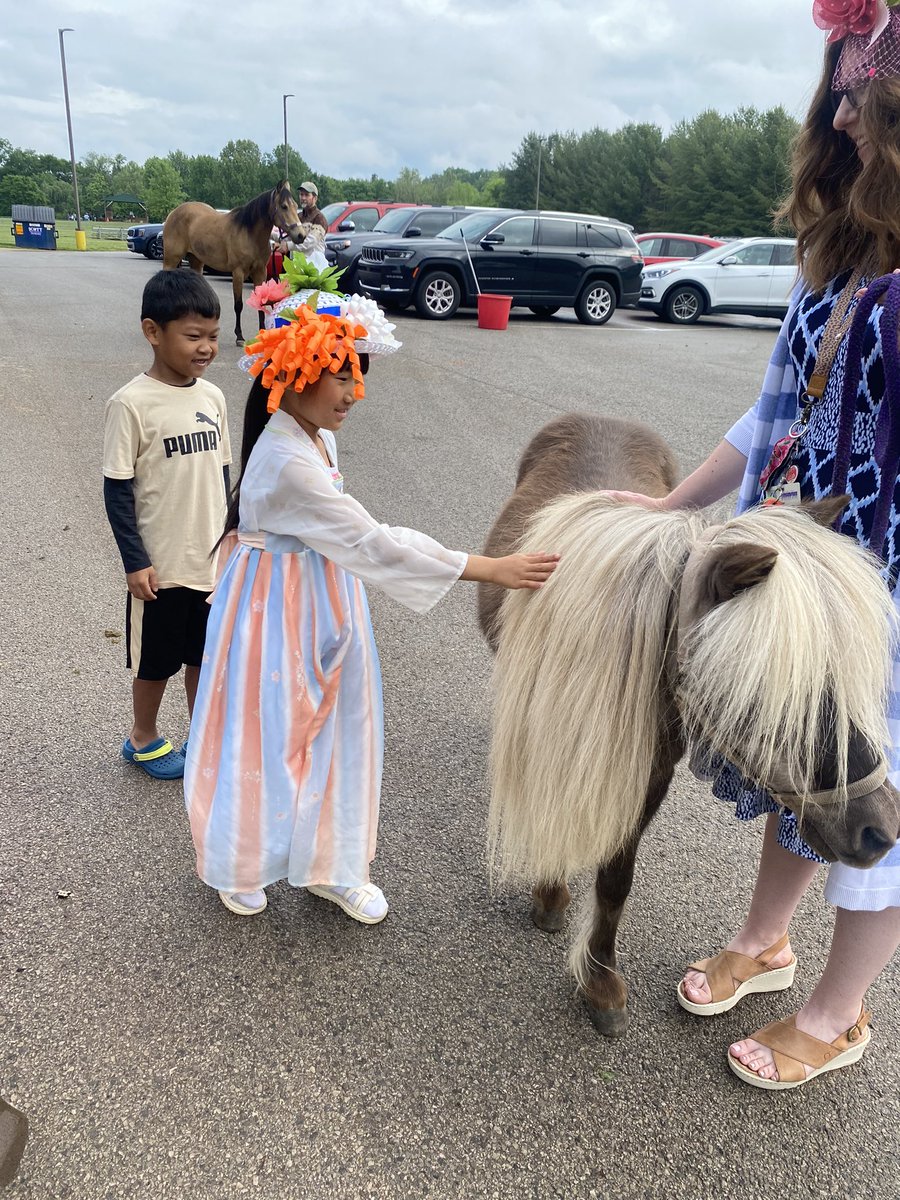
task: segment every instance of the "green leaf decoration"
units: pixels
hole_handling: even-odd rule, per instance
[[[293,292],[310,289],[338,295],[342,295],[337,286],[338,280],[345,270],[336,266],[321,271],[308,261],[305,255],[298,251],[289,257],[285,256],[283,263],[283,269],[280,279],[288,285]]]

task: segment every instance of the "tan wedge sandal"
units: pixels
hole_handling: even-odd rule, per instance
[[[754,958],[732,951],[724,950],[714,957],[691,963],[689,968],[706,974],[712,998],[710,1002],[703,1004],[692,1002],[683,993],[683,980],[678,983],[677,996],[679,1004],[687,1011],[699,1016],[713,1016],[729,1011],[747,994],[775,992],[792,987],[797,964],[796,955],[784,966],[774,968],[769,966],[770,961],[789,943],[787,933],[779,941]]]
[[[795,1024],[796,1014],[786,1019],[773,1022],[748,1036],[771,1051],[778,1074],[778,1080],[764,1078],[746,1067],[728,1052],[728,1062],[732,1071],[747,1084],[766,1090],[782,1090],[800,1087],[821,1074],[851,1065],[862,1056],[871,1040],[871,1032],[867,1027],[871,1019],[871,1013],[862,1008],[855,1024],[831,1043],[824,1042],[797,1029]]]

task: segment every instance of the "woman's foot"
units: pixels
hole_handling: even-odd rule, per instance
[[[869,1016],[856,1002],[841,1013],[823,1011],[810,1002],[785,1022],[777,1022],[763,1030],[757,1031],[761,1036],[776,1034],[769,1038],[784,1057],[781,1061],[790,1067],[791,1079],[781,1081],[772,1047],[750,1037],[729,1046],[729,1058],[763,1081],[780,1082],[785,1086],[798,1086],[811,1076],[856,1061],[867,1045],[869,1038],[867,1028]],[[796,1032],[814,1039],[823,1046],[809,1045],[805,1052],[802,1037],[797,1039]],[[786,1037],[779,1027],[787,1029]]]
[[[327,885],[318,885],[308,886],[307,890],[312,894],[328,900],[342,908],[345,913],[353,919],[365,924],[375,924],[384,920],[388,911],[388,905],[383,893],[376,885],[368,884],[346,887]]]
[[[250,916],[260,914],[267,906],[267,898],[264,890],[260,889],[250,892],[229,892],[219,891],[218,895],[223,904],[232,912],[241,916]]]
[[[714,1015],[730,1010],[745,994],[783,990],[792,986],[796,961],[786,934],[773,943],[764,942],[741,930],[720,954],[692,965],[678,986],[678,999],[683,1008],[698,1015]]]

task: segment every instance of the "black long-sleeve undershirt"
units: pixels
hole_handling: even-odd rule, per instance
[[[152,565],[137,527],[133,479],[115,479],[104,476],[104,501],[107,514],[122,560],[125,574],[145,569]],[[230,468],[225,464],[223,471],[226,496],[230,496]]]

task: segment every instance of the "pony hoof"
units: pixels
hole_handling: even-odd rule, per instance
[[[531,909],[531,918],[535,926],[545,932],[552,933],[560,932],[564,928],[566,908],[554,909],[546,909],[533,905]]]
[[[241,338],[237,338],[236,341],[236,346],[242,346],[245,344],[243,339]]]
[[[624,1036],[627,1032],[629,1021],[627,1009],[598,1009],[588,1002],[586,1002],[589,1017],[596,1030],[605,1037],[616,1038]]]

